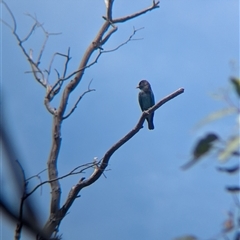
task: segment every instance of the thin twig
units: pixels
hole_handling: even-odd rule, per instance
[[[118,18],[114,19],[112,19],[112,23],[121,23],[137,17],[146,13],[149,11],[153,10],[160,7],[159,6],[160,1],[155,2],[154,0],[153,3],[149,8],[148,6],[148,8],[133,14],[128,16]]]
[[[38,23],[34,23],[34,24],[31,29],[27,36],[23,39],[22,38],[22,42],[23,42],[27,41],[32,34],[33,32],[36,28],[37,26],[38,28]]]
[[[107,53],[115,51],[122,47],[122,46],[127,44],[129,42],[135,40],[142,40],[142,38],[138,39],[134,39],[132,38],[136,33],[136,32],[141,30],[145,28],[143,27],[142,27],[138,29],[135,29],[133,26],[133,32],[126,41],[122,43],[116,47],[110,50],[105,50],[101,52],[103,53]]]
[[[67,59],[65,63],[63,74],[63,78],[65,78],[67,70],[68,64],[71,59],[70,54],[70,47],[68,48]]]
[[[70,54],[70,48],[68,48],[68,52],[67,55],[58,52],[54,53],[50,62],[48,70],[46,70],[48,76],[47,78],[47,82],[51,73],[51,69],[53,61],[54,61],[55,57],[56,56],[58,55],[66,58],[66,59],[62,76],[61,78],[59,72],[55,69],[54,69],[57,74],[57,79],[58,79],[55,84],[51,87],[51,89],[47,94],[46,98],[48,98],[50,102],[52,100],[54,96],[58,94],[62,86],[63,82],[64,81],[68,79],[65,79],[65,77],[67,70],[68,64],[71,59]],[[59,87],[56,89],[57,85]]]
[[[51,60],[47,71],[48,77],[50,76],[51,72],[51,68],[54,60],[56,56],[61,56],[67,58],[67,61],[71,60],[70,59],[68,55],[57,52],[55,53],[54,53]],[[64,76],[64,73],[63,74]]]
[[[47,32],[43,26],[44,24],[39,22],[39,20],[38,22],[36,15],[35,17],[28,13],[25,14],[25,15],[31,18],[37,23],[38,27],[40,27],[41,28],[43,32],[46,37],[47,38],[52,35],[58,35],[62,34],[61,32],[55,33],[49,33],[48,30]],[[38,62],[40,61],[42,54],[46,45],[46,41],[45,43],[43,43],[42,49],[40,51]]]
[[[28,181],[34,178],[37,178],[40,182],[41,184],[42,182],[42,178],[41,180],[40,174],[46,171],[48,169],[45,169],[41,171],[37,174],[28,178],[28,179],[25,180]],[[41,189],[40,192],[41,190],[40,194],[42,194],[42,187]]]
[[[90,92],[95,91],[95,89],[90,89],[90,86],[93,80],[92,78],[91,81],[90,81],[88,86],[88,90],[87,90],[82,94],[81,94],[71,110],[67,115],[62,118],[63,120],[69,117],[74,111],[77,107],[77,106],[80,101],[84,96],[86,94]]]
[[[40,187],[45,184],[60,180],[65,178],[69,176],[76,175],[82,173],[84,173],[84,171],[90,168],[92,168],[99,164],[102,159],[97,162],[98,163],[93,162],[84,164],[77,167],[76,167],[68,173],[59,177],[55,179],[47,180],[42,182],[33,188],[30,192],[26,193],[25,197],[23,198],[25,199],[27,198],[32,194]],[[79,168],[83,168],[81,170],[77,171]]]
[[[5,24],[10,27],[11,30],[12,28],[13,33],[16,33],[17,26],[15,18],[12,12],[8,6],[4,1],[1,1],[4,5],[11,16],[11,17],[13,21],[13,29],[9,24],[5,23]]]
[[[19,36],[16,31],[17,29],[17,25],[16,20],[12,12],[6,3],[7,2],[2,1],[2,3],[5,7],[10,15],[13,22],[13,27],[12,27],[6,22],[2,20],[3,23],[11,29],[13,34],[17,40],[19,46],[29,62],[32,69],[32,74],[33,72],[34,77],[42,86],[46,88],[47,85],[43,71],[39,68],[40,61],[44,50],[49,36],[52,35],[57,35],[61,33],[49,33],[44,29],[43,25],[38,22],[37,18],[29,14],[25,14],[28,16],[32,18],[35,22],[27,36],[21,40]],[[36,28],[37,27],[41,27],[45,35],[45,39],[43,43],[42,47],[40,51],[36,62],[33,61],[33,57],[29,54],[28,54],[26,50],[23,46],[23,43],[28,40]],[[37,77],[37,73],[41,73],[41,78]]]

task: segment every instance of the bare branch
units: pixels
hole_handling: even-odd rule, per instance
[[[90,89],[90,85],[91,85],[93,78],[89,83],[88,87],[88,91],[87,89],[83,94],[80,95],[74,106],[71,110],[66,116],[62,117],[63,120],[69,117],[74,111],[77,107],[77,106],[80,101],[84,96],[86,94],[92,91],[95,91],[95,89]]]
[[[25,49],[22,45],[23,41],[25,41],[26,38],[22,41],[16,32],[17,26],[15,18],[13,14],[7,4],[3,1],[2,2],[6,8],[10,15],[12,19],[14,24],[13,28],[8,24],[5,25],[9,26],[12,30],[14,35],[18,42],[18,44],[29,62],[32,68],[33,73],[35,78],[42,86],[46,87],[44,80],[44,75],[40,69],[39,70],[38,64],[34,63],[34,61],[32,59],[31,52],[33,51],[30,51],[30,54],[27,53]],[[37,77],[36,72],[39,72],[42,76],[42,80]],[[30,33],[32,32],[31,30]]]
[[[97,162],[92,162],[81,165],[76,167],[68,173],[59,177],[55,179],[47,180],[42,182],[33,188],[30,192],[25,194],[24,200],[30,196],[32,194],[40,187],[48,183],[49,183],[63,179],[67,177],[79,174],[84,173],[84,171],[90,168],[94,168],[99,164],[101,160]],[[32,178],[38,176],[41,172],[40,173],[30,178]],[[81,170],[77,170],[80,168],[82,168]],[[44,169],[42,172],[45,171]]]
[[[69,95],[75,88],[78,85],[82,78],[85,69],[96,63],[101,54],[101,51],[99,53],[95,61],[88,65],[87,64],[90,58],[94,51],[100,48],[100,50],[101,50],[101,46],[107,41],[114,32],[116,32],[117,27],[116,27],[112,25],[114,24],[112,23],[123,22],[129,20],[159,7],[159,1],[155,2],[154,0],[152,6],[139,12],[126,17],[121,18],[113,20],[111,20],[112,8],[113,4],[113,0],[109,1],[108,13],[108,17],[104,19],[106,20],[106,21],[101,28],[97,34],[95,38],[87,49],[83,57],[75,76],[74,80],[72,81],[66,86],[65,91],[63,94],[64,98],[62,96],[62,100],[60,104],[61,106],[61,115],[63,115],[64,111],[65,111],[67,102],[65,101],[68,99]],[[113,28],[105,37],[103,37],[104,35],[107,31],[110,26],[114,27]]]
[[[26,57],[29,62],[32,69],[32,74],[33,72],[34,77],[42,86],[46,88],[46,84],[45,77],[43,71],[39,69],[40,60],[42,56],[44,50],[49,36],[52,35],[57,35],[61,33],[49,33],[43,28],[42,24],[40,24],[36,18],[29,14],[25,14],[28,16],[32,18],[35,22],[35,23],[30,30],[30,31],[27,36],[23,39],[21,40],[19,36],[16,31],[17,29],[17,24],[14,16],[7,4],[3,1],[2,0],[2,5],[3,3],[9,13],[13,21],[13,26],[12,28],[9,24],[2,20],[2,22],[12,30],[13,34],[17,40],[20,47],[22,51]],[[29,55],[26,50],[23,46],[22,44],[29,39],[36,27],[41,27],[43,31],[45,34],[45,41],[44,41],[37,60],[36,62],[33,61],[32,52],[32,50],[31,50]],[[37,73],[39,73],[41,74],[41,78],[38,77]]]
[[[108,33],[101,41],[101,46],[102,46],[106,43],[113,33],[115,33],[118,29],[118,27],[117,26],[113,26],[113,27]]]
[[[0,21],[13,31],[14,31],[11,25],[7,23],[7,22],[0,18]]]
[[[52,60],[49,67],[48,74],[50,74],[50,71],[52,63],[54,58],[56,54],[63,56],[67,58],[65,65],[63,77],[61,78],[60,79],[59,74],[57,71],[58,77],[58,78],[57,82],[53,85],[51,89],[48,93],[46,97],[47,98],[54,92],[53,96],[54,95],[55,95],[59,92],[62,85],[62,82],[67,80],[72,77],[72,76],[85,69],[90,67],[95,64],[96,64],[102,53],[107,53],[112,52],[117,50],[124,45],[131,41],[136,40],[142,40],[140,39],[133,39],[133,37],[136,33],[136,32],[141,30],[144,28],[135,29],[133,26],[133,32],[126,41],[120,44],[120,45],[113,49],[109,50],[104,50],[106,51],[99,50],[99,52],[94,61],[84,67],[83,68],[73,72],[66,77],[65,76],[67,68],[68,63],[71,58],[69,57],[70,53],[70,47],[68,50],[68,55],[63,54],[59,53],[55,53],[53,56]],[[73,111],[62,118],[65,119],[69,116],[71,115],[71,114],[75,109],[78,103],[86,93],[90,92],[89,88],[88,91],[84,92],[79,98],[75,105],[75,107],[71,110]],[[50,110],[50,113],[53,113],[52,112],[48,105],[47,109]],[[60,86],[56,89],[54,89],[58,86]],[[95,90],[90,90],[93,91]]]
[[[33,32],[36,28],[37,26],[38,28],[38,23],[34,23],[34,24],[30,30],[29,34],[23,39],[22,38],[22,42],[23,42],[27,41],[32,34]]]
[[[106,6],[107,10],[107,17],[110,21],[112,18],[112,9],[114,0],[105,0],[109,2],[108,3]]]
[[[63,34],[61,32],[55,33],[48,33],[43,26],[44,25],[42,22],[42,24],[38,21],[36,15],[35,17],[28,13],[25,14],[25,15],[31,18],[37,23],[38,23],[39,27],[41,27],[43,32],[46,34],[51,35],[58,35]]]
[[[45,229],[50,229],[54,228],[59,225],[61,221],[64,217],[78,195],[81,190],[82,189],[92,184],[99,179],[99,178],[104,172],[106,168],[111,157],[114,153],[116,151],[128,141],[142,129],[142,126],[145,119],[148,115],[149,114],[155,111],[168,101],[183,93],[185,89],[181,88],[167,96],[161,100],[152,107],[146,111],[143,112],[136,126],[128,133],[108,150],[101,161],[100,165],[95,168],[94,171],[88,179],[80,179],[78,183],[73,187],[72,188],[69,193],[67,199],[65,203],[55,214],[55,216],[58,220],[58,222],[54,222],[49,219],[44,228]]]
[[[49,88],[47,92],[46,98],[48,99],[48,105],[51,100],[52,100],[54,96],[58,94],[62,86],[63,81],[67,80],[68,78],[65,79],[65,77],[67,70],[68,64],[71,59],[70,54],[70,48],[68,48],[68,52],[66,56],[66,54],[58,53],[59,52],[55,53],[54,54],[50,62],[48,70],[46,70],[48,76],[47,79],[48,82],[48,77],[49,77],[51,73],[51,69],[53,61],[54,61],[55,57],[56,56],[58,55],[66,58],[66,59],[62,76],[61,78],[59,73],[55,68],[55,70],[57,74],[57,79],[58,79],[54,85],[50,87]],[[57,85],[59,87],[56,89]]]
[[[137,17],[148,12],[157,8],[159,8],[159,5],[160,1],[155,2],[154,0],[152,6],[149,7],[143,10],[128,16],[123,17],[114,19],[112,19],[112,23],[119,23],[124,22]]]
[[[41,171],[35,175],[32,176],[26,179],[26,181],[28,181],[36,177],[39,178],[40,174],[46,171],[48,169],[45,169]]]
[[[124,45],[131,41],[136,40],[142,40],[140,39],[133,39],[133,37],[136,33],[137,32],[143,29],[143,27],[138,29],[133,28],[133,32],[126,41],[122,43],[115,48],[110,50],[104,50],[106,51],[99,50],[99,52],[96,57],[94,61],[87,65],[83,68],[73,72],[66,77],[60,78],[58,75],[58,80],[53,86],[51,92],[50,91],[48,95],[50,95],[52,91],[57,92],[55,91],[59,92],[60,89],[59,88],[54,91],[55,88],[62,82],[67,80],[79,72],[85,69],[90,67],[95,64],[96,64],[101,55],[101,54],[106,53],[112,52],[117,50]],[[69,60],[70,60],[69,54],[68,52],[68,57],[65,66],[65,70],[67,69],[67,65]],[[65,77],[65,74],[64,75]]]
[[[66,58],[65,69],[64,67],[63,77],[63,79],[65,74],[66,74],[67,69],[67,65],[69,61],[71,58],[69,56],[69,48],[68,51],[68,55],[64,54],[58,52],[54,53],[51,60],[47,71],[48,77],[50,76],[51,72],[51,68],[54,60],[56,56],[61,56]],[[48,78],[47,79],[48,81]]]
[[[65,64],[64,70],[63,73],[63,78],[65,78],[67,70],[68,64],[71,59],[70,54],[70,46],[68,49],[67,58]]]
[[[88,47],[77,71],[75,71],[69,75],[59,79],[56,82],[53,86],[51,91],[50,91],[46,97],[47,98],[49,98],[50,94],[55,90],[57,94],[59,92],[62,85],[60,84],[64,81],[70,78],[75,75],[75,77],[66,87],[64,92],[62,96],[62,99],[60,104],[61,108],[60,115],[63,115],[66,108],[67,100],[69,97],[69,95],[75,88],[79,83],[80,82],[83,75],[85,69],[90,67],[96,63],[100,57],[103,52],[101,46],[105,44],[110,37],[117,29],[117,27],[113,26],[113,21],[109,21],[112,19],[107,17],[106,21],[98,33],[91,45]],[[140,12],[135,14],[136,16],[145,13],[158,7],[159,2],[153,2],[152,6]],[[100,49],[98,54],[95,59],[92,63],[88,64],[87,63],[93,53],[96,49]],[[127,41],[119,45],[116,49],[111,50],[108,52],[114,51],[118,49],[125,44],[130,41],[133,40],[132,37],[139,29],[135,30],[134,28],[134,32]],[[113,27],[113,29],[109,31],[105,37],[103,39],[103,36],[111,24]],[[108,12],[112,10],[113,1],[109,1],[110,3],[109,7]],[[126,17],[125,21],[129,20],[130,19],[134,17]],[[44,102],[48,103],[50,102],[46,101]],[[45,106],[49,106],[46,103]],[[109,51],[105,51],[104,51],[105,53]],[[57,85],[59,87],[56,89]],[[49,107],[48,107],[48,111],[49,111]],[[68,63],[67,61],[66,64]]]
[[[115,144],[108,150],[101,161],[100,166],[96,166],[95,170],[88,179],[81,178],[77,184],[71,188],[66,201],[64,205],[60,209],[54,213],[54,217],[55,221],[52,221],[53,215],[47,222],[44,227],[44,232],[48,233],[52,233],[59,225],[62,220],[66,214],[81,190],[82,189],[92,184],[99,179],[99,178],[103,173],[108,165],[109,160],[114,153],[116,151],[136,134],[142,127],[144,121],[147,116],[151,113],[155,111],[161,106],[170,100],[183,93],[185,89],[181,88],[167,96],[161,100],[147,111],[144,111],[137,124],[133,130],[132,130]]]
[[[42,181],[40,174],[46,171],[48,169],[45,169],[41,171],[37,174],[33,176],[32,176],[25,180],[27,182],[32,179],[35,178],[37,178],[40,182],[41,185]],[[40,194],[42,194],[42,187],[41,190]]]
[[[15,35],[17,27],[16,20],[12,12],[8,6],[5,2],[6,1],[1,1],[4,6],[5,6],[11,17],[13,21],[13,26],[12,28],[9,24],[2,20],[5,24],[6,25],[11,29],[12,29],[12,30]]]
[[[98,161],[95,161],[81,165],[75,168],[68,173],[62,176],[55,179],[44,181],[37,185],[33,190],[28,193],[26,192],[26,188],[28,184],[28,181],[33,178],[36,177],[39,179],[39,175],[46,170],[46,169],[31,177],[27,179],[25,178],[25,174],[23,169],[21,165],[17,160],[17,162],[21,170],[24,179],[23,183],[24,182],[23,194],[21,199],[19,211],[18,223],[16,227],[15,234],[15,240],[19,240],[21,236],[21,232],[23,224],[24,224],[23,217],[23,208],[25,200],[31,195],[40,187],[41,187],[45,184],[50,183],[54,181],[58,181],[58,180],[66,178],[66,177],[78,174],[84,173],[84,171],[90,168],[98,169],[97,168],[98,166],[101,161],[102,160]],[[83,178],[82,178],[83,180],[85,179]]]
[[[51,87],[51,91],[47,94],[46,98],[49,98],[50,94],[54,91],[54,95],[59,92],[59,91],[61,87],[63,82],[67,80],[79,72],[85,69],[85,68],[89,68],[90,67],[96,63],[97,63],[97,61],[102,53],[102,51],[99,51],[99,53],[93,62],[83,68],[73,72],[66,77],[61,78],[59,73],[57,72],[58,78],[57,82]],[[66,61],[65,66],[63,77],[66,73],[68,61]],[[58,85],[59,87],[56,89],[55,89]],[[54,70],[56,71],[58,70]],[[69,59],[70,61],[70,58]]]
[[[110,158],[114,152],[118,149],[129,140],[141,129],[142,129],[143,124],[147,116],[155,111],[159,108],[164,104],[170,100],[183,93],[185,89],[181,88],[167,96],[161,100],[153,106],[146,111],[143,112],[137,124],[133,130],[132,130],[114,145],[108,150],[103,158],[101,165],[100,163],[99,171],[94,175],[90,178],[84,181],[82,188],[92,184],[94,182],[99,178],[104,170],[107,166],[110,159]]]
[[[44,50],[48,39],[50,35],[59,35],[62,33],[49,33],[48,30],[47,32],[43,26],[43,24],[42,24],[38,21],[36,15],[35,17],[28,13],[25,14],[25,15],[31,18],[36,22],[34,23],[38,25],[37,26],[41,28],[45,36],[45,39],[42,46],[41,50],[40,50],[37,62],[37,66],[38,65],[40,64],[40,60],[42,56]]]
[[[122,46],[127,44],[129,42],[135,40],[142,40],[140,39],[135,39],[131,38],[136,34],[136,32],[143,29],[143,27],[138,29],[135,29],[133,26],[133,32],[126,41],[117,46],[116,48],[109,50],[102,51],[102,53],[107,53],[115,51],[122,47]]]
[[[58,35],[62,33],[51,33],[47,32],[43,26],[43,24],[42,24],[38,21],[36,17],[35,17],[30,14],[25,14],[34,20],[39,27],[41,27],[42,30],[45,36],[45,39],[42,45],[42,48],[40,50],[39,55],[37,59],[37,65],[41,64],[40,63],[41,58],[44,50],[46,46],[46,44],[50,35]]]

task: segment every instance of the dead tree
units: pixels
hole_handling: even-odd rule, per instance
[[[52,133],[52,143],[51,148],[47,162],[48,180],[42,182],[30,192],[24,192],[21,203],[21,208],[25,200],[37,189],[44,184],[48,183],[51,188],[51,197],[49,217],[38,238],[41,239],[49,239],[57,236],[58,227],[73,203],[78,196],[81,190],[97,181],[104,172],[113,153],[133,137],[140,130],[147,115],[155,111],[165,103],[182,93],[184,90],[182,87],[159,101],[152,107],[148,111],[144,111],[135,127],[109,149],[106,152],[102,159],[98,161],[94,161],[77,167],[67,174],[59,177],[57,167],[58,157],[61,145],[61,127],[64,120],[72,115],[78,104],[84,95],[95,90],[91,88],[91,81],[88,88],[77,100],[69,112],[66,112],[68,100],[71,94],[82,81],[84,73],[88,68],[97,63],[101,55],[105,53],[114,51],[131,41],[136,33],[139,29],[133,29],[133,32],[126,41],[115,48],[107,51],[102,48],[114,33],[118,30],[117,24],[125,22],[159,8],[159,1],[153,0],[151,6],[136,13],[118,18],[114,18],[112,11],[114,0],[105,0],[106,8],[106,15],[102,17],[105,20],[98,32],[87,48],[81,60],[78,68],[73,73],[67,73],[68,67],[70,60],[70,47],[66,54],[56,52],[52,57],[47,70],[42,70],[40,64],[41,58],[45,48],[49,36],[58,34],[47,32],[41,23],[34,16],[28,15],[33,19],[34,23],[26,37],[20,38],[17,32],[17,23],[13,14],[7,4],[3,0],[2,2],[13,20],[13,24],[9,24],[3,20],[1,21],[10,28],[18,43],[18,44],[30,65],[33,76],[40,85],[46,89],[44,100],[45,107],[52,116],[53,120]],[[89,177],[80,179],[69,191],[67,199],[62,206],[60,206],[61,190],[60,183],[60,179],[74,174],[78,174],[91,167],[93,171]],[[34,58],[31,49],[28,53],[23,45],[31,36],[33,32],[37,28],[41,29],[45,35],[45,39],[37,58]],[[55,70],[57,76],[54,84],[50,85],[48,80],[52,70],[52,64],[56,56],[60,56],[66,59],[62,72]],[[16,229],[15,239],[19,239],[23,223],[22,211],[20,210],[19,222]],[[58,107],[52,107],[51,102],[59,93],[61,95]],[[97,51],[98,53],[92,61],[92,54]],[[67,83],[64,88],[63,83]],[[29,181],[25,178],[25,182]]]

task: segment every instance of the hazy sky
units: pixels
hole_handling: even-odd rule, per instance
[[[203,240],[215,236],[220,230],[229,210],[235,209],[232,196],[225,192],[224,187],[238,182],[238,176],[229,177],[216,171],[215,167],[219,164],[215,157],[206,159],[186,172],[181,171],[180,166],[190,159],[192,148],[196,140],[210,130],[218,132],[222,137],[232,131],[236,118],[231,117],[193,132],[194,126],[209,113],[228,106],[226,102],[213,100],[212,94],[224,88],[229,88],[229,77],[238,74],[239,56],[239,4],[237,0],[198,0],[168,1],[162,0],[159,8],[135,19],[118,25],[118,30],[104,47],[105,50],[110,50],[128,39],[134,28],[145,27],[134,36],[144,39],[130,42],[115,52],[102,55],[97,64],[87,70],[81,83],[71,96],[68,105],[69,111],[80,94],[85,91],[90,80],[93,79],[92,86],[96,91],[88,94],[82,99],[73,115],[62,123],[62,144],[58,164],[60,177],[77,166],[90,161],[95,157],[101,159],[107,150],[135,126],[141,114],[137,99],[138,91],[136,87],[141,79],[147,79],[151,84],[157,101],[181,87],[185,89],[184,93],[166,104],[157,111],[154,119],[155,127],[154,131],[149,131],[145,124],[143,129],[112,156],[106,176],[81,192],[81,197],[75,201],[60,227],[63,239],[105,240],[140,239],[169,239],[186,234],[192,234]],[[9,28],[1,24],[1,90],[5,121],[18,153],[16,157],[23,164],[27,178],[46,168],[46,162],[50,151],[52,118],[43,104],[45,89],[33,79],[32,75],[24,72],[30,71],[30,67]],[[47,31],[62,34],[50,37],[41,62],[42,69],[47,69],[53,52],[66,53],[71,46],[71,58],[68,73],[76,70],[87,46],[91,43],[104,21],[102,17],[105,13],[104,0],[59,1],[35,1],[25,0],[21,1],[7,0],[8,4],[16,18],[18,26],[17,31],[22,38],[26,36],[34,21],[23,13],[35,14]],[[153,1],[147,0],[115,0],[113,17],[125,16],[150,6]],[[35,192],[33,199],[43,224],[48,217],[50,188],[46,184],[41,190]],[[19,203],[17,195],[10,180],[7,165],[2,161],[2,191],[17,208]],[[33,58],[37,56],[44,39],[42,32],[37,29],[25,46],[27,51],[33,48]],[[92,173],[88,172],[84,175],[74,176],[61,181],[62,193],[61,204],[63,204],[71,187],[83,176],[87,177]],[[2,218],[2,239],[13,239],[15,226]],[[64,60],[59,57],[53,67],[62,72]],[[1,18],[12,23],[5,8],[1,6]],[[53,84],[57,76],[53,70],[50,80]],[[35,178],[30,184],[29,189],[40,182]],[[57,107],[59,98],[51,103]],[[42,180],[46,179],[47,173],[42,173]]]

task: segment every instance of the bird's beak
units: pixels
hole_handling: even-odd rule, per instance
[[[136,88],[140,88],[138,85]]]

